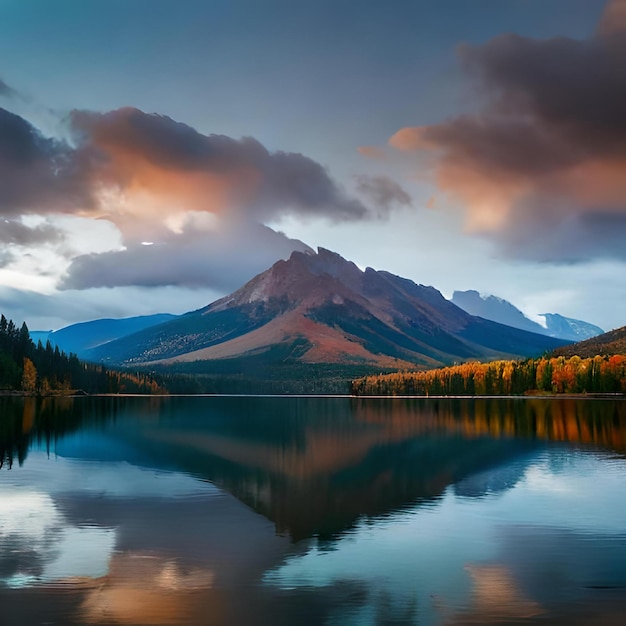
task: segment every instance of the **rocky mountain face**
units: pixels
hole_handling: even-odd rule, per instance
[[[492,295],[482,296],[474,290],[455,291],[451,301],[470,314],[517,328],[569,341],[580,341],[604,333],[603,329],[588,322],[566,317],[559,314],[551,313],[540,314],[545,323],[541,324],[528,318],[510,302]]]
[[[439,291],[386,272],[368,268],[364,271],[335,253],[320,247],[317,253],[294,252],[287,261],[281,260],[233,293],[203,308],[96,348],[88,355],[94,360],[120,364],[194,364],[194,371],[198,372],[198,363],[229,363],[245,358],[257,368],[279,362],[349,364],[366,364],[379,367],[437,366],[457,361],[533,355],[564,344],[542,334],[530,333],[471,315],[443,297]]]

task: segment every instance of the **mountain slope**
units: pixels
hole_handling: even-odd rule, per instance
[[[624,326],[587,340],[556,349],[553,354],[557,356],[564,356],[569,357],[577,355],[583,358],[590,358],[599,355],[626,355],[626,326]]]
[[[49,340],[53,346],[58,346],[60,350],[82,357],[90,350],[105,343],[130,335],[144,329],[152,327],[176,319],[175,315],[163,313],[145,316],[141,316],[119,319],[100,319],[71,325],[58,330],[47,333],[36,331],[30,334],[35,342],[41,340],[44,345]]]
[[[543,325],[533,321],[528,318],[510,302],[492,295],[482,296],[474,290],[455,291],[451,301],[470,314],[513,327],[569,341],[579,341],[604,333],[603,329],[587,322],[552,313],[540,314],[544,321]]]
[[[182,364],[200,361],[215,362],[254,357],[255,362],[272,366],[278,362],[348,364],[393,367],[435,366],[457,361],[537,354],[563,343],[541,335],[526,332],[472,316],[445,299],[437,290],[388,273],[368,268],[364,271],[335,253],[320,248],[317,253],[294,252],[288,261],[279,261],[232,294],[199,310],[94,349],[89,354],[91,359],[124,364]]]

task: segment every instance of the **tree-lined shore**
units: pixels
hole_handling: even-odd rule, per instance
[[[626,393],[626,355],[599,356],[584,359],[576,355],[571,357],[544,357],[519,361],[503,360],[486,363],[471,362],[438,369],[410,372],[401,372],[363,377],[352,381],[351,390],[352,395],[415,395],[420,396],[437,395],[466,395],[470,396],[515,395],[538,393],[557,394]]]
[[[2,315],[0,319],[0,393],[21,393],[31,395],[65,395],[78,390],[88,393],[166,393],[165,389],[161,386],[148,373],[111,370],[101,365],[81,362],[74,354],[68,354],[51,345],[48,340],[44,346],[40,341],[35,345],[31,338],[26,322],[19,327],[11,320]]]

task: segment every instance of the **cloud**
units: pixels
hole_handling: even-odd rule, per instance
[[[356,186],[358,191],[370,200],[374,207],[380,217],[386,217],[395,205],[408,206],[412,205],[412,198],[398,183],[385,176],[358,175],[356,177]]]
[[[280,258],[306,246],[262,225],[285,216],[322,217],[336,222],[372,219],[388,211],[391,202],[403,202],[402,190],[382,180],[363,183],[365,193],[378,202],[375,211],[343,189],[321,164],[302,154],[269,150],[255,139],[203,134],[189,126],[162,115],[145,113],[132,107],[101,113],[73,110],[64,121],[66,141],[46,137],[24,118],[0,108],[0,218],[8,219],[0,236],[0,242],[31,246],[61,238],[60,232],[49,225],[27,228],[20,218],[26,215],[69,215],[108,220],[120,231],[125,250],[75,256],[59,286],[64,289],[85,289],[96,286],[208,286],[219,289],[233,289]],[[151,247],[139,245],[146,240],[155,244]]]
[[[386,153],[382,148],[374,146],[358,146],[357,151],[363,156],[373,159],[383,159],[386,157]]]
[[[623,0],[609,0],[607,3],[598,27],[598,33],[605,36],[610,36],[615,33],[622,34],[626,32],[626,2]]]
[[[26,246],[34,244],[55,243],[61,242],[64,238],[63,232],[51,224],[45,223],[34,226],[29,226],[17,220],[8,220],[6,219],[0,222],[0,243],[6,245],[11,245]]]
[[[202,211],[261,222],[286,215],[319,216],[340,222],[370,218],[374,214],[357,199],[348,195],[321,164],[299,153],[271,152],[253,138],[234,139],[223,135],[204,135],[187,125],[157,114],[148,114],[132,107],[104,113],[73,111],[66,120],[72,143],[45,137],[26,119],[0,108],[0,215],[13,216],[28,214],[64,213],[110,219],[129,239],[144,233],[147,221],[154,228],[169,218],[191,211]],[[3,91],[11,89],[1,82]]]
[[[626,120],[626,72],[626,0],[609,2],[595,35],[583,41],[563,37],[541,40],[506,33],[480,46],[463,45],[458,49],[461,62],[487,101],[482,110],[430,126],[402,128],[390,139],[389,144],[400,151],[429,153],[434,160],[433,173],[440,189],[460,201],[467,211],[467,231],[485,235],[497,242],[504,255],[546,261],[575,261],[595,257],[626,258]]]
[[[31,330],[43,330],[56,329],[87,320],[106,318],[119,318],[137,315],[147,315],[163,312],[179,314],[202,307],[225,294],[211,289],[195,290],[170,286],[157,289],[149,287],[121,287],[114,290],[107,288],[59,291],[47,294],[0,285],[0,312],[20,325],[25,319]]]
[[[227,223],[212,231],[203,229],[200,216],[196,216],[184,225],[182,233],[171,233],[165,240],[149,245],[138,243],[129,244],[124,250],[78,256],[72,262],[65,277],[59,287],[63,289],[86,289],[94,287],[140,286],[157,287],[170,285],[189,288],[209,287],[222,292],[229,292],[239,287],[258,273],[266,269],[280,258],[288,258],[293,250],[309,250],[308,246],[297,240],[290,239],[268,227],[253,222]]]
[[[74,212],[90,203],[88,191],[78,172],[73,150],[63,142],[43,137],[28,121],[0,107],[0,216],[13,216],[28,213]]]
[[[204,211],[219,215],[233,215],[258,222],[276,218],[288,214],[322,216],[335,221],[364,219],[370,215],[368,209],[356,199],[349,197],[331,177],[323,166],[302,154],[269,151],[258,141],[249,137],[237,139],[221,135],[204,135],[189,126],[162,115],[148,114],[132,107],[103,114],[75,110],[70,116],[69,122],[77,147],[78,158],[98,199],[101,216],[106,216],[130,236],[137,234],[148,215],[155,220],[190,211]]]
[[[13,262],[15,258],[12,252],[8,250],[4,249],[0,249],[0,268],[6,267]]]

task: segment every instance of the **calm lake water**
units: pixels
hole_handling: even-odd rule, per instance
[[[626,402],[603,400],[436,400],[308,398],[125,397],[42,400],[0,397],[0,625],[44,624],[339,624],[623,624],[626,606]]]

